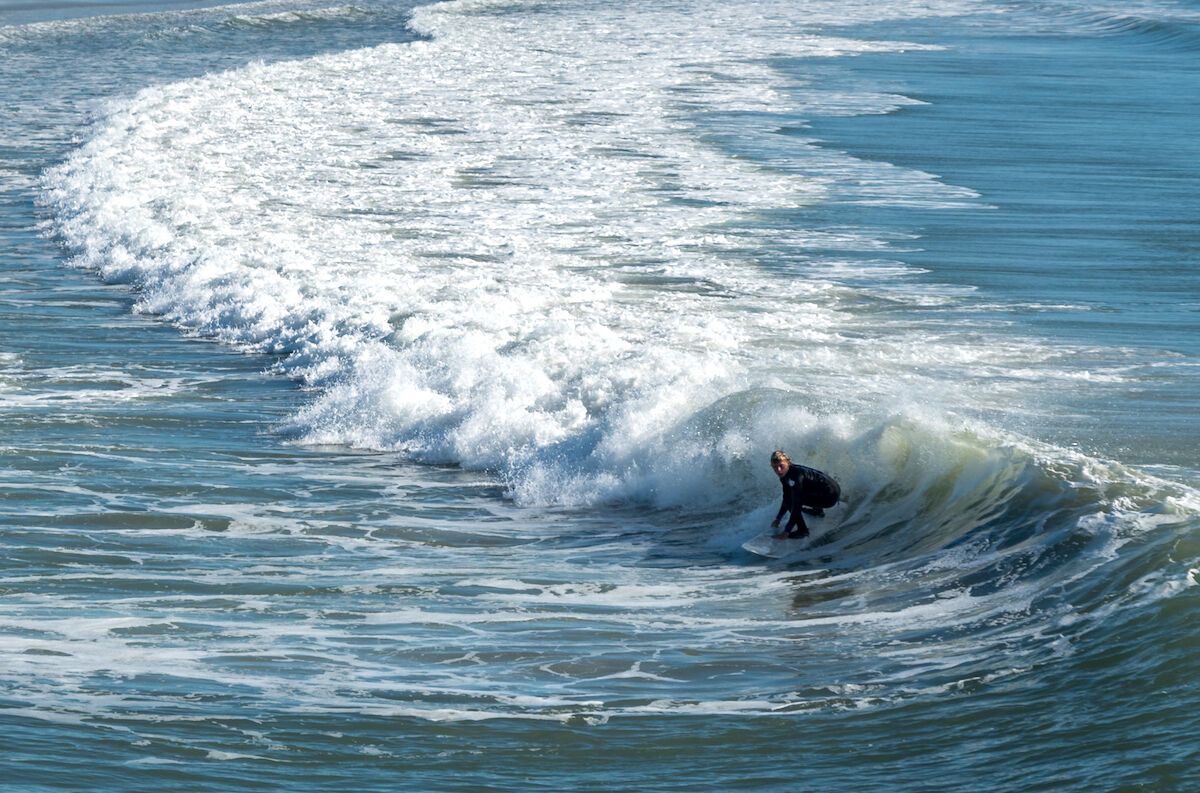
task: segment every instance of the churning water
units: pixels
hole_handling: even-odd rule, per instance
[[[0,303],[1,706],[7,779],[25,789],[523,789],[1184,790],[1196,757],[1200,473],[1197,469],[1200,119],[1200,9],[1166,0],[1108,9],[1064,3],[468,0],[428,5],[272,1],[211,7],[108,7],[0,5],[3,299]],[[839,478],[848,502],[843,523],[794,558],[768,563],[739,548],[773,518],[779,494],[765,459],[777,446]]]

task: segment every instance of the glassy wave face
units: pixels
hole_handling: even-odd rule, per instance
[[[297,751],[306,763],[340,757],[344,740],[387,756],[392,719],[461,723],[465,738],[495,749],[499,733],[468,726],[494,719],[552,725],[510,729],[609,729],[627,746],[689,732],[704,746],[731,742],[759,765],[795,725],[778,715],[827,719],[830,758],[850,750],[836,742],[891,735],[903,722],[929,750],[940,725],[1000,696],[1026,727],[1059,718],[1047,689],[1084,708],[1097,681],[1176,680],[1187,647],[1112,661],[1103,650],[1145,630],[1162,641],[1185,624],[1178,603],[1195,603],[1199,496],[1193,471],[1122,464],[1043,437],[1036,430],[1077,408],[1074,396],[1191,375],[1181,352],[1164,368],[1155,351],[1114,349],[1084,336],[1051,337],[1014,318],[1089,311],[1061,295],[1012,297],[908,263],[918,230],[862,218],[999,212],[989,193],[921,168],[853,154],[816,139],[810,121],[892,114],[927,103],[879,85],[822,84],[825,65],[857,58],[934,56],[952,48],[928,33],[944,21],[980,37],[1018,16],[1024,36],[1046,36],[1022,9],[961,2],[861,3],[458,0],[416,8],[408,24],[418,38],[150,82],[106,106],[37,183],[49,228],[78,266],[131,289],[138,311],[270,360],[305,396],[273,429],[206,460],[173,462],[213,490],[164,498],[72,491],[109,529],[104,572],[73,579],[62,601],[105,608],[41,633],[39,605],[16,609],[7,628],[26,637],[8,677],[30,690],[20,715],[34,720],[46,705],[72,731],[94,718],[155,743],[130,721],[165,722],[173,740],[244,769]],[[778,486],[765,461],[777,446],[839,478],[847,502],[843,521],[794,558],[764,563],[738,549],[774,517]],[[378,25],[378,6],[270,3],[185,15],[146,40],[149,47],[222,47],[227,38],[330,24],[344,32]],[[23,355],[0,353],[0,395],[9,411],[33,409],[54,398],[31,388]],[[157,379],[104,371],[132,399],[183,399],[205,380],[193,373]],[[1081,12],[1038,10],[1038,24],[1103,37],[1142,29]],[[0,28],[0,44],[123,26],[116,19]],[[758,737],[709,735],[672,725],[689,717],[770,726]],[[79,526],[56,527],[64,546],[46,550],[32,534],[18,541],[42,553],[75,553]],[[75,396],[109,405],[112,390],[82,384]],[[56,596],[21,578],[31,604]],[[433,733],[407,728],[428,760]],[[928,785],[921,768],[900,765],[899,777]],[[1179,741],[1182,722],[1167,720],[1160,740]],[[187,764],[174,746],[151,756]],[[250,709],[270,724],[237,722]]]

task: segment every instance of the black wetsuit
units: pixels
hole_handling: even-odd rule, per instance
[[[777,523],[782,519],[785,513],[791,513],[784,530],[789,535],[804,536],[809,533],[800,509],[807,507],[816,510],[822,510],[833,506],[840,500],[840,487],[837,482],[821,471],[792,463],[787,471],[780,479],[782,490],[782,502],[775,521]]]

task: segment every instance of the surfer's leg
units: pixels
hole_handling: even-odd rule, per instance
[[[806,488],[803,497],[802,512],[819,517],[825,515],[824,510],[837,504],[840,497],[840,490],[835,487],[823,486],[819,487]]]

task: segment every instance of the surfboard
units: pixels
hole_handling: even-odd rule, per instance
[[[814,542],[830,532],[839,524],[844,505],[840,503],[826,511],[824,516],[818,517],[805,514],[805,522],[809,529],[809,535],[803,538],[793,539],[784,538],[780,539],[774,538],[777,531],[773,529],[749,539],[740,546],[745,550],[760,556],[773,559],[779,559],[793,555],[811,546]]]
[[[758,535],[743,543],[741,547],[745,550],[762,557],[774,559],[783,558],[799,551],[808,546],[811,536],[802,538],[792,539],[785,538],[779,539],[775,538],[773,531]]]

